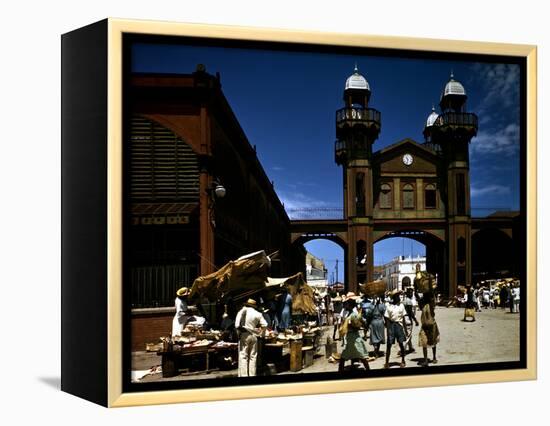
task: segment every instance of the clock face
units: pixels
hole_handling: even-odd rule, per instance
[[[413,158],[411,154],[407,153],[408,154],[403,155],[402,159],[403,163],[407,166],[410,166],[413,162]]]

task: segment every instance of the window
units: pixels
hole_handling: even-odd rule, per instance
[[[365,241],[363,240],[359,240],[356,245],[357,257],[357,264],[363,266],[366,264],[366,257],[367,245]]]
[[[172,132],[156,123],[143,117],[136,115],[132,117],[130,133],[130,199],[134,202],[194,202],[199,200],[199,163],[198,158],[191,148]]]
[[[403,187],[403,208],[406,209],[414,209],[415,207],[414,194],[414,189],[413,185],[409,184],[405,184]]]
[[[424,201],[425,199],[425,208],[428,209],[434,209],[437,207],[436,188],[434,184],[429,184],[425,186]]]
[[[465,177],[462,173],[456,175],[456,183],[457,205],[457,214],[462,215],[466,214],[466,201],[465,196],[466,198],[465,181]]]
[[[391,209],[392,207],[392,194],[391,185],[386,183],[384,183],[380,186],[379,203],[379,207],[383,209]]]
[[[365,196],[364,173],[358,173],[356,177],[356,216],[365,216],[366,213],[365,208]]]

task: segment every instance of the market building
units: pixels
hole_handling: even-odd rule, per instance
[[[287,276],[305,269],[305,248],[290,244],[290,220],[260,162],[223,93],[219,74],[210,76],[200,64],[193,74],[132,74],[125,98],[127,115],[125,163],[129,173],[125,188],[127,204],[124,235],[127,288],[131,289],[133,347],[138,347],[149,338],[155,341],[170,328],[176,290],[182,286],[191,286],[196,276],[210,274],[229,261],[251,252],[262,250],[274,256],[270,273],[274,277]]]
[[[310,286],[317,290],[321,294],[325,294],[327,290],[328,286],[328,282],[327,277],[328,272],[324,262],[308,251],[306,254],[306,280],[309,286]]]

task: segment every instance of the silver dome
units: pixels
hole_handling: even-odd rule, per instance
[[[442,94],[442,98],[443,96],[452,95],[466,95],[466,92],[462,84],[454,79],[454,75],[451,73],[450,79],[448,83],[446,85]]]
[[[434,125],[435,122],[439,116],[436,112],[434,107],[432,107],[432,111],[428,117],[426,123],[426,127],[430,127]]]
[[[354,72],[346,81],[345,86],[345,90],[352,89],[357,89],[366,90],[370,91],[370,87],[367,81],[358,71],[357,66],[355,66]]]

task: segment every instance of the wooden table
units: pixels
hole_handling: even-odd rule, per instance
[[[156,352],[158,353],[156,354],[162,357],[162,375],[164,378],[169,377],[173,377],[179,374],[180,369],[179,365],[186,357],[200,356],[205,358],[205,370],[193,371],[193,374],[208,373],[219,370],[217,367],[211,369],[211,360],[210,358],[212,354],[227,351],[232,351],[236,349],[232,346],[228,347],[223,347],[203,346],[205,347],[181,348],[181,350],[163,351]]]

